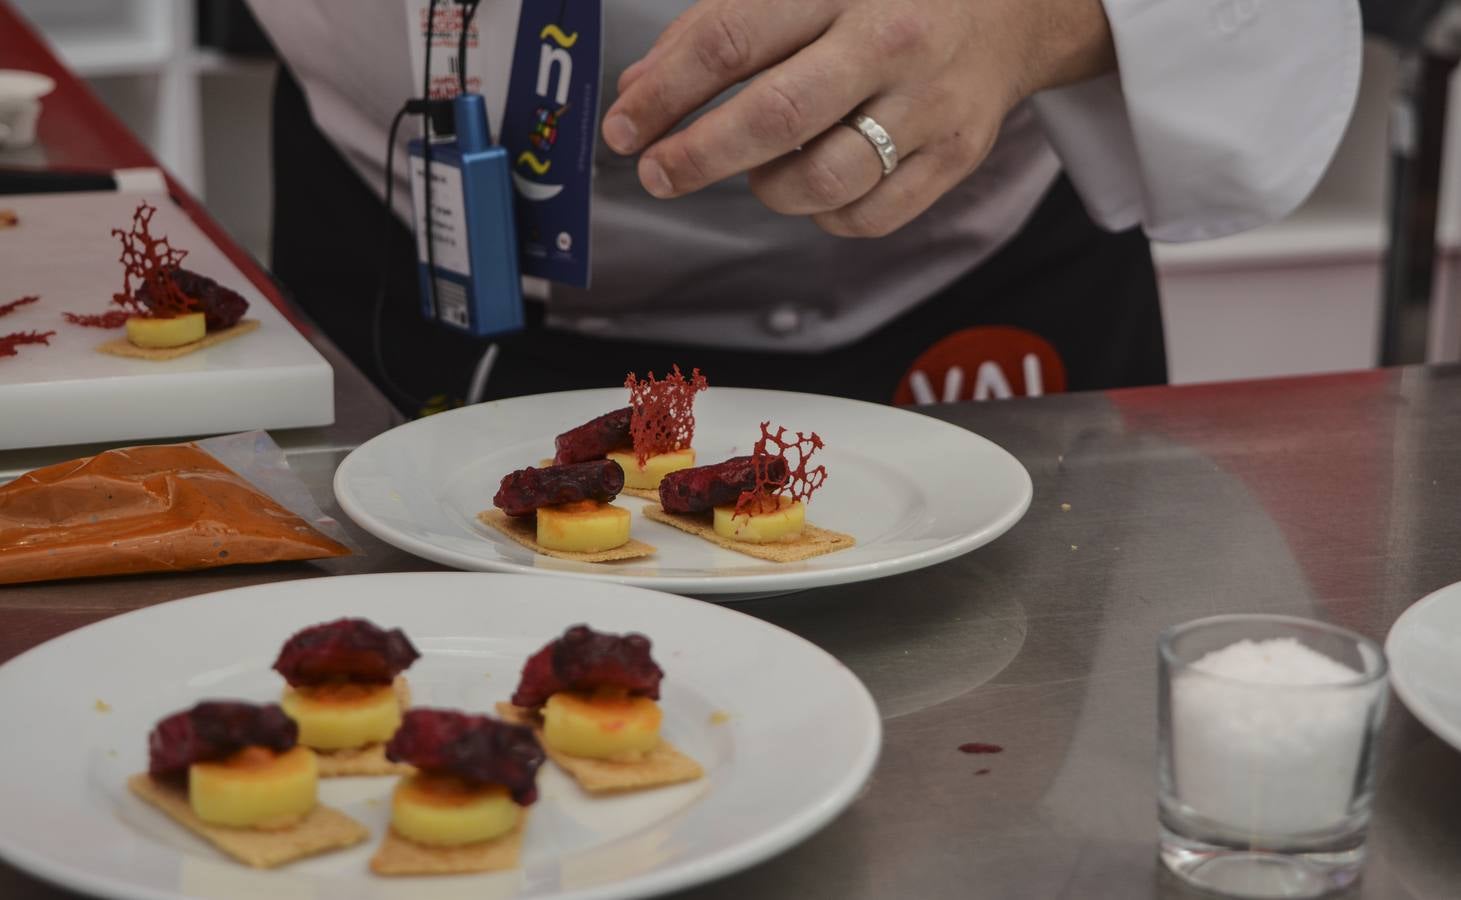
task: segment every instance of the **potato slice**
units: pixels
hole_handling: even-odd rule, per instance
[[[126,319],[126,338],[135,346],[147,348],[170,348],[186,345],[202,339],[206,333],[205,317],[203,313],[195,312],[168,318],[155,318],[135,316]]]

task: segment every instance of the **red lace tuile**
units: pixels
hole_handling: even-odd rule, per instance
[[[0,305],[0,318],[13,312],[20,307],[26,305],[37,302],[40,298],[34,295],[20,297],[19,299],[6,303]]]
[[[663,380],[656,379],[653,371],[642,381],[632,372],[626,377],[625,386],[629,390],[631,410],[630,436],[639,463],[642,467],[650,456],[688,448],[693,440],[695,424],[693,408],[695,394],[708,388],[707,380],[696,367],[688,380],[676,364]]]
[[[810,460],[816,451],[823,449],[824,445],[818,434],[795,432],[795,440],[788,439],[786,428],[778,426],[774,434],[768,421],[760,424],[761,436],[753,448],[752,463],[756,481],[755,487],[742,493],[736,502],[735,516],[774,511],[779,504],[779,498],[785,496],[794,501],[805,502],[824,484],[827,476],[825,466],[809,467]],[[781,468],[776,461],[784,465],[784,474],[779,478]]]
[[[198,310],[198,303],[186,295],[169,275],[178,268],[188,252],[173,247],[166,236],[155,238],[150,231],[150,223],[158,209],[143,201],[135,211],[130,230],[112,229],[111,234],[118,238],[122,246],[119,260],[124,267],[123,290],[113,296],[113,302],[134,315],[148,317],[170,317]],[[145,291],[149,302],[144,302],[139,296]],[[133,288],[133,279],[138,281]]]
[[[56,333],[54,331],[40,332],[32,331],[28,332],[17,332],[5,335],[0,335],[0,357],[17,356],[17,346],[31,344],[38,344],[49,345],[48,339]]]

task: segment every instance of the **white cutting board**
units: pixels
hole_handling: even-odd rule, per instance
[[[154,194],[92,192],[82,193],[0,196],[0,209],[13,209],[19,216],[18,227],[0,230],[0,304],[32,293],[42,298],[0,319],[0,333],[55,330],[49,346],[22,345],[17,356],[0,358],[0,450],[90,442],[109,442],[321,425],[333,423],[333,373],[328,363],[167,196]],[[76,326],[62,320],[62,312],[101,313],[122,285],[119,241],[109,233],[112,228],[129,229],[134,209],[143,198],[158,208],[151,231],[189,253],[182,265],[235,290],[251,303],[246,317],[262,323],[257,331],[174,360],[154,361],[122,358],[96,352],[96,347],[124,332]]]

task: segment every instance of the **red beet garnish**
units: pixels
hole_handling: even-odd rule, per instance
[[[474,783],[502,785],[508,789],[516,803],[530,806],[537,798],[535,775],[544,760],[544,752],[530,728],[448,710],[414,708],[406,712],[401,726],[386,746],[386,757],[392,761],[407,763],[425,771],[450,773]]]
[[[207,331],[215,331],[231,327],[240,321],[249,307],[249,302],[239,294],[207,277],[183,268],[177,268],[168,273],[169,280],[187,297],[196,303],[196,309],[205,313],[205,323]],[[156,300],[157,294],[151,283],[142,286],[137,293],[137,299],[149,308],[160,312],[167,302],[166,298],[160,303]]]
[[[400,629],[385,630],[364,619],[343,618],[338,620],[310,627],[298,632],[285,643],[273,667],[293,686],[343,681],[362,683],[388,684],[402,671],[409,667],[420,655]]]
[[[149,735],[149,773],[156,778],[182,775],[192,763],[222,759],[247,746],[262,746],[279,753],[291,749],[297,742],[298,726],[275,704],[257,705],[244,702],[206,701],[161,720]]]
[[[546,702],[551,695],[563,691],[589,691],[603,687],[620,689],[632,696],[641,696],[657,700],[663,673],[650,656],[651,641],[642,634],[617,635],[596,632],[585,625],[576,625],[533,655],[525,664],[520,682],[510,702],[522,708],[537,708]]]
[[[708,511],[714,507],[736,503],[744,492],[755,489],[758,483],[757,470],[752,456],[742,456],[712,465],[680,470],[668,474],[662,479],[659,491],[661,505],[669,513],[695,513]],[[773,458],[767,462],[765,469],[768,476],[784,480],[786,476],[784,460]]]
[[[736,502],[736,516],[777,509],[780,496],[785,496],[794,501],[805,502],[824,484],[827,476],[825,466],[808,467],[812,455],[825,446],[815,431],[809,435],[796,431],[794,440],[788,438],[785,427],[778,427],[774,435],[770,430],[768,421],[761,424],[761,437],[753,448],[752,463],[756,479],[756,485],[742,493]]]
[[[958,747],[959,751],[968,754],[993,754],[1003,752],[1003,747],[995,744],[976,742],[962,744]]]
[[[687,380],[676,364],[669,375],[659,381],[651,371],[646,379],[640,381],[633,372],[627,376],[625,387],[629,390],[632,410],[630,428],[631,444],[642,467],[650,456],[688,448],[693,440],[695,421],[693,410],[695,394],[708,388],[707,381],[697,368]]]
[[[15,300],[0,305],[0,317],[10,314],[20,307],[26,305],[37,302],[40,298],[35,295],[31,295],[21,297]]]
[[[62,313],[63,319],[69,323],[85,327],[93,327],[111,329],[123,327],[127,320],[134,314],[123,310],[110,310],[100,314],[78,314],[67,312]]]
[[[631,407],[626,407],[598,417],[555,438],[555,465],[564,465],[602,459],[611,451],[630,446]]]
[[[16,348],[22,345],[36,344],[49,345],[49,337],[54,336],[55,331],[39,332],[32,331],[28,332],[16,332],[0,336],[0,357],[16,356],[18,353]]]
[[[510,516],[526,516],[543,507],[589,500],[608,502],[614,499],[623,489],[624,473],[619,464],[610,460],[594,460],[588,462],[518,470],[504,477],[494,498],[494,504]]]

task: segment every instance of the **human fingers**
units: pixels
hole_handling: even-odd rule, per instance
[[[769,210],[788,215],[809,215],[845,207],[872,190],[883,177],[883,159],[868,138],[843,120],[795,152],[776,158],[751,172],[750,182],[753,193]],[[889,94],[859,105],[857,111],[871,118],[888,132],[897,153],[906,158],[939,136],[939,119],[920,114],[927,101],[907,94]]]
[[[991,127],[988,134],[959,133],[929,145],[899,163],[894,172],[882,179],[872,190],[847,206],[814,215],[813,221],[828,233],[845,237],[881,237],[898,229],[926,210],[942,196],[962,181],[984,160],[993,144],[994,131]]]
[[[784,0],[700,0],[702,9],[638,69],[605,116],[602,132],[610,148],[624,155],[641,151],[720,93],[785,59],[816,38],[828,26],[819,9],[826,4],[812,0],[791,3]]]
[[[683,195],[786,155],[823,134],[876,89],[876,73],[855,63],[830,34],[764,73],[742,91],[683,130],[658,141],[643,153],[639,165],[640,180],[651,194],[663,198]]]

